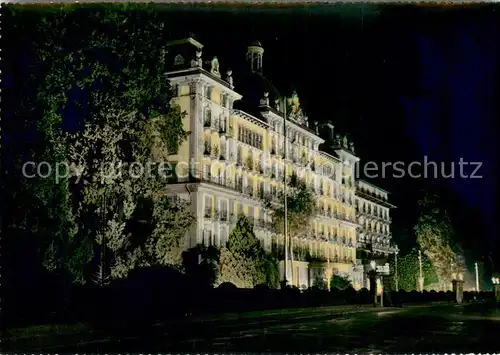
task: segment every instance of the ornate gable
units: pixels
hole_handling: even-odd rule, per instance
[[[288,119],[292,120],[301,125],[308,127],[308,118],[303,112],[300,106],[300,103],[299,98],[296,92],[297,91],[294,91],[291,97],[287,99]]]

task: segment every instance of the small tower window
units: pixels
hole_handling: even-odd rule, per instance
[[[210,99],[211,101],[212,95],[212,88],[207,86],[205,90],[206,90],[205,93],[206,98]]]
[[[183,65],[185,61],[183,57],[179,54],[174,58],[174,65]]]

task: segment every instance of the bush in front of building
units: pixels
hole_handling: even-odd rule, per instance
[[[218,264],[218,278],[216,283],[231,282],[242,288],[252,288],[256,285],[260,284],[264,284],[276,289],[279,285],[279,269],[277,260],[271,254],[266,252],[262,246],[260,241],[255,235],[252,225],[246,216],[241,214],[234,229],[232,230],[226,245],[220,249],[220,256]]]
[[[330,288],[333,289],[345,290],[352,286],[352,284],[348,277],[349,276],[334,274],[331,279],[330,282]]]

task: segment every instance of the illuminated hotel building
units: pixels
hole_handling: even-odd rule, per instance
[[[216,57],[203,61],[203,45],[191,37],[169,43],[169,79],[174,90],[174,102],[185,112],[184,129],[190,133],[188,138],[169,159],[176,164],[176,177],[169,187],[169,194],[189,200],[197,221],[182,246],[187,249],[199,244],[224,246],[239,214],[244,213],[254,226],[254,231],[266,250],[273,253],[280,261],[284,260],[283,235],[274,232],[270,211],[265,206],[282,203],[279,198],[286,175],[287,186],[295,179],[305,182],[314,192],[318,210],[311,223],[310,233],[290,238],[293,249],[288,275],[292,276],[289,282],[297,287],[311,287],[318,278],[330,279],[334,272],[352,276],[356,265],[356,235],[359,225],[356,213],[356,184],[354,170],[358,159],[354,154],[354,145],[345,138],[337,136],[333,145],[319,134],[325,125],[310,124],[300,107],[299,98],[295,93],[287,99],[286,152],[284,148],[284,103],[279,91],[262,75],[264,50],[258,41],[251,43],[246,52],[247,69],[245,73],[233,73],[227,69],[223,72]],[[361,280],[354,286],[361,287]]]

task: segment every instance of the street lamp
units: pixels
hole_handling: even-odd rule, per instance
[[[495,300],[498,302],[500,302],[500,278],[498,277],[492,277],[493,289],[495,297]]]
[[[396,248],[395,255],[395,283],[396,291],[400,290],[399,289],[398,284],[398,251]]]
[[[287,118],[286,109],[287,103],[285,97],[283,97],[283,108],[284,112],[283,119],[283,144],[284,154],[283,158],[284,178],[283,182],[284,204],[284,251],[284,272],[283,287],[286,288],[288,281],[288,255],[289,249],[288,240],[288,236],[287,205],[287,194],[286,190],[287,180],[286,182],[287,174],[287,168],[285,159],[287,154],[286,145],[287,141],[286,124]]]
[[[476,281],[475,279],[476,283],[476,292],[477,292],[481,291],[479,289],[479,275],[478,268],[478,264],[476,261],[475,266],[475,273]]]
[[[369,278],[370,282],[370,291],[373,291],[373,306],[376,307],[377,303],[377,282],[376,261],[372,260],[370,263],[371,269],[368,273]]]
[[[422,259],[421,252],[419,249],[418,253],[419,267],[419,291],[422,292],[423,290],[423,283],[422,266]]]

